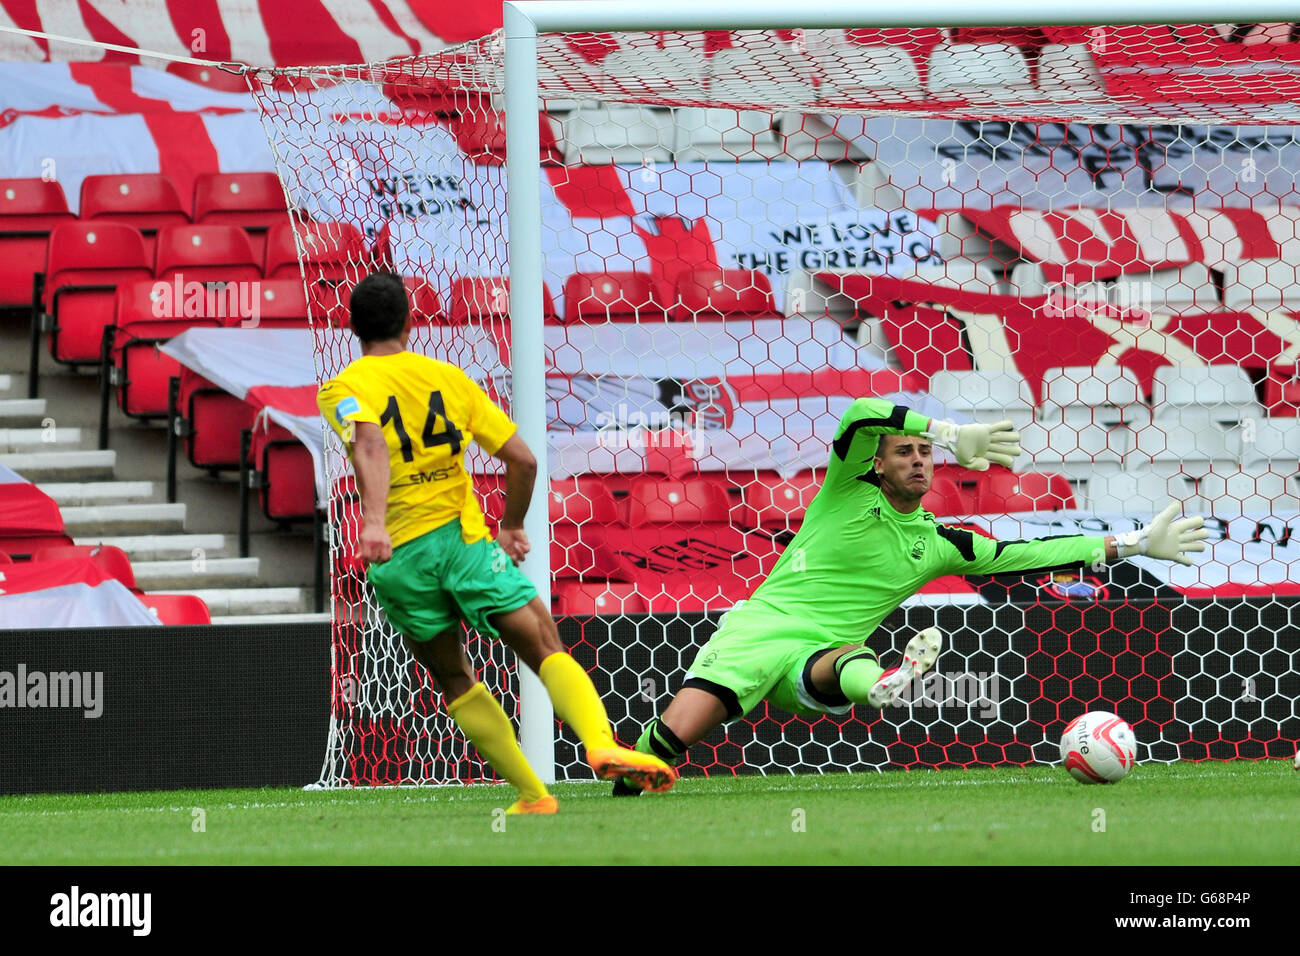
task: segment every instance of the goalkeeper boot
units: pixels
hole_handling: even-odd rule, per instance
[[[902,692],[913,680],[932,668],[942,648],[942,636],[938,628],[929,628],[920,632],[910,640],[905,649],[901,666],[885,671],[870,689],[868,696],[869,703],[876,708],[882,708],[895,702]]]
[[[618,797],[633,796],[640,796],[644,791],[639,787],[632,785],[622,777],[620,777],[615,780],[612,792],[612,796]]]
[[[522,797],[504,812],[508,815],[517,815],[530,814],[543,815],[556,814],[558,810],[558,803],[555,796],[549,794],[535,801],[527,802]]]
[[[655,793],[669,791],[677,779],[677,773],[673,768],[655,756],[620,747],[593,749],[587,752],[587,762],[601,779],[626,778],[644,791]]]

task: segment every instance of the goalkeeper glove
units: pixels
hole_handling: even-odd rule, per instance
[[[1175,561],[1188,567],[1194,563],[1189,553],[1207,550],[1204,541],[1210,533],[1203,528],[1204,520],[1201,516],[1196,516],[1173,520],[1179,509],[1179,503],[1173,501],[1147,526],[1115,537],[1117,553],[1121,559],[1139,555]]]
[[[991,462],[1010,468],[1021,451],[1019,433],[1013,430],[1012,421],[1002,421],[992,425],[976,423],[961,425],[945,420],[931,419],[928,431],[922,433],[924,437],[952,452],[961,466],[978,471],[988,470]]]

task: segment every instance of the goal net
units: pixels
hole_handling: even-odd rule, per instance
[[[1300,575],[1300,374],[1300,192],[1300,29],[1293,23],[542,34],[537,51],[545,354],[514,357],[546,366],[551,591],[563,638],[593,677],[625,742],[668,702],[722,612],[752,593],[794,535],[821,478],[838,418],[856,396],[875,395],[955,421],[1013,419],[1024,439],[1016,471],[967,472],[941,456],[925,506],[943,522],[1001,539],[1126,531],[1147,522],[1170,498],[1207,517],[1212,547],[1192,568],[1141,559],[1076,572],[934,581],[863,639],[888,661],[916,629],[937,623],[948,640],[936,670],[891,709],[805,719],[764,706],[693,748],[684,773],[827,771],[1054,761],[1064,723],[1090,709],[1112,710],[1133,724],[1145,760],[1290,756],[1300,735],[1300,670],[1294,647]],[[346,67],[263,70],[252,78],[299,234],[321,380],[359,354],[345,327],[349,288],[376,268],[406,277],[417,319],[410,348],[461,365],[512,412],[503,40],[501,32],[433,56]],[[333,602],[333,724],[322,785],[469,782],[492,774],[455,732],[436,691],[383,620],[352,549],[360,516],[344,455],[323,435]],[[517,706],[517,671],[499,644],[470,635],[470,655],[494,694]],[[489,522],[501,515],[501,480],[487,456],[470,459]],[[557,728],[556,777],[590,777],[569,731]]]

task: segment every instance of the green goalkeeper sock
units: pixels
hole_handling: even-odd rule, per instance
[[[874,651],[865,647],[842,655],[834,662],[834,670],[839,681],[842,694],[849,700],[858,704],[869,703],[869,690],[880,677],[884,670],[878,663]]]
[[[637,751],[655,756],[671,766],[683,756],[688,748],[657,716],[645,728],[634,746]],[[622,778],[616,782],[615,795],[629,795],[641,792],[641,788],[628,778]]]

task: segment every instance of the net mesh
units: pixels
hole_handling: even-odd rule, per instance
[[[594,679],[624,740],[664,706],[722,611],[751,594],[794,535],[817,488],[838,418],[856,396],[876,395],[955,421],[1014,419],[1026,449],[1017,471],[967,472],[940,457],[926,507],[943,521],[1002,539],[1133,529],[1173,498],[1210,518],[1214,549],[1191,569],[1141,559],[1074,573],[934,581],[864,640],[889,660],[916,628],[938,623],[949,642],[936,672],[893,709],[803,719],[764,706],[693,748],[687,773],[812,771],[1054,760],[1061,728],[1084,710],[1109,709],[1128,719],[1152,760],[1290,755],[1299,732],[1300,671],[1285,633],[1296,624],[1300,361],[1300,196],[1295,195],[1298,37],[1291,23],[1183,26],[573,34],[538,38],[553,594],[564,637]],[[430,57],[348,67],[260,71],[253,81],[297,229],[321,381],[359,354],[345,327],[349,287],[375,268],[406,276],[417,317],[411,348],[461,365],[511,410],[502,38],[499,33]],[[360,515],[342,451],[328,435],[321,452],[330,504],[334,638],[333,727],[322,784],[467,782],[492,776],[450,725],[436,690],[384,622],[352,551]],[[517,701],[514,665],[496,643],[470,635],[470,657],[513,716]],[[501,482],[491,459],[476,452],[469,460],[490,523],[501,515]],[[556,774],[563,780],[590,776],[574,740],[560,729]]]

